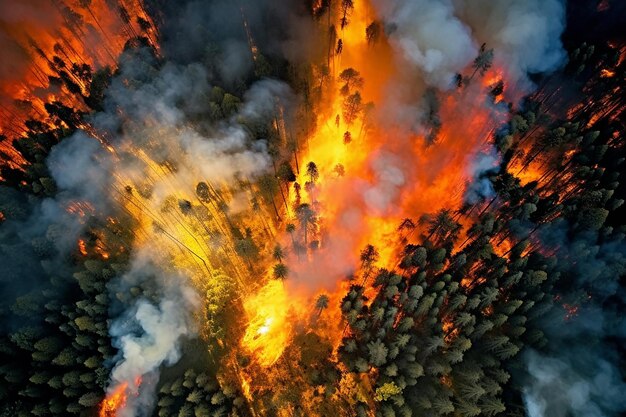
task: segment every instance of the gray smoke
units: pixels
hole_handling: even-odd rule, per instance
[[[626,334],[626,327],[623,319],[616,314],[596,306],[581,306],[577,315],[564,321],[562,314],[555,312],[546,321],[546,332],[550,337],[550,352],[525,351],[523,357],[528,373],[523,389],[523,398],[529,417],[559,417],[563,416],[586,417],[602,417],[617,416],[626,410],[626,386],[618,366],[619,354],[613,347],[604,341],[608,337],[623,338]]]
[[[489,179],[488,176],[499,171],[500,156],[495,148],[491,146],[488,151],[479,153],[473,157],[469,165],[468,169],[471,180],[466,189],[464,197],[465,202],[471,204],[475,204],[486,199],[494,197],[495,193],[492,183]]]
[[[406,177],[402,168],[402,160],[398,157],[390,153],[383,152],[375,157],[371,162],[371,167],[375,175],[375,182],[363,190],[363,197],[368,210],[371,215],[385,213],[393,206],[393,201],[396,200],[401,191],[402,186],[406,183]]]
[[[55,198],[69,200],[79,198],[86,200],[96,205],[95,209],[104,210],[110,202],[106,192],[110,181],[111,160],[98,141],[83,132],[78,132],[54,147],[47,159],[47,166],[59,190]]]
[[[529,417],[604,417],[617,415],[626,408],[626,399],[624,395],[626,387],[618,371],[612,363],[597,355],[590,355],[588,350],[574,350],[566,349],[564,354],[557,357],[543,355],[535,351],[528,351],[523,355],[528,368],[530,382],[526,387],[523,393],[524,402]]]
[[[110,214],[111,202],[108,192],[110,177],[108,173],[110,166],[109,156],[96,140],[83,133],[79,132],[53,147],[46,162],[49,171],[57,186],[57,192],[54,198],[45,198],[38,205],[33,215],[25,227],[25,232],[34,235],[46,234],[61,254],[67,254],[76,247],[76,242],[80,234],[84,231],[87,221],[91,216],[106,215]],[[77,203],[84,210],[84,215],[72,211],[71,207]]]
[[[380,0],[374,0],[374,4],[378,7],[380,16],[393,28],[390,32],[390,41],[400,55],[407,63],[420,71],[423,79],[427,84],[443,89],[447,89],[451,86],[454,75],[466,67],[477,54],[478,48],[468,27],[455,16],[454,4],[450,1],[406,0],[395,2],[388,2]]]
[[[558,307],[541,321],[544,333],[549,336],[549,343],[545,352],[528,351],[523,355],[528,373],[523,390],[523,397],[530,417],[575,416],[609,417],[621,415],[626,409],[626,385],[620,372],[618,347],[610,340],[623,341],[626,336],[626,323],[621,313],[606,303],[611,299],[616,299],[623,303],[626,298],[619,283],[626,270],[626,247],[621,239],[608,237],[600,240],[597,232],[584,232],[571,236],[571,227],[564,219],[540,228],[540,239],[547,248],[555,248],[561,280],[567,282],[567,286],[559,291],[560,300],[578,308],[575,314],[567,316],[565,311]]]

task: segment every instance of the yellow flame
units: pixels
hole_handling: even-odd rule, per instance
[[[275,363],[283,353],[291,337],[291,325],[288,319],[289,301],[286,291],[282,282],[274,280],[267,284],[256,294],[244,301],[244,308],[248,317],[249,323],[242,341],[243,346],[256,357],[260,365],[269,366]]]

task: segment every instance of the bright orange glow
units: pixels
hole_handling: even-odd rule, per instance
[[[133,382],[132,380],[132,385],[127,382],[120,383],[112,390],[108,392],[106,398],[100,403],[99,417],[117,417],[118,411],[122,410],[126,405],[129,394],[138,395],[138,389],[142,382],[141,376],[137,376]]]
[[[67,212],[78,216],[81,218],[83,218],[94,213],[95,211],[93,205],[86,201],[76,201],[69,204],[66,209]]]
[[[455,327],[453,322],[451,318],[446,316],[442,322],[442,326],[444,335],[444,339],[446,343],[450,343],[457,337],[460,332],[460,329]]]
[[[343,42],[343,52],[334,58],[331,70],[334,76],[323,91],[315,128],[308,136],[300,160],[297,181],[302,187],[302,193],[288,193],[289,204],[288,221],[299,226],[295,232],[296,240],[304,244],[304,232],[295,210],[300,203],[308,203],[316,215],[316,227],[307,231],[307,245],[314,241],[317,248],[296,256],[293,249],[288,257],[290,274],[286,288],[272,281],[257,293],[244,301],[249,322],[242,344],[261,364],[270,365],[276,362],[290,340],[292,321],[306,322],[311,310],[290,311],[293,318],[285,321],[290,307],[285,298],[287,288],[291,305],[311,305],[319,293],[328,293],[331,306],[338,306],[349,284],[345,280],[348,270],[357,271],[357,282],[366,281],[366,271],[358,271],[360,251],[368,244],[374,244],[379,254],[378,267],[396,268],[398,250],[408,239],[417,240],[421,231],[398,234],[398,225],[407,217],[417,221],[421,215],[445,208],[454,209],[462,206],[465,187],[470,178],[468,168],[472,156],[485,147],[495,129],[506,115],[484,104],[489,91],[504,78],[499,70],[490,70],[482,80],[462,91],[453,91],[442,94],[440,109],[442,127],[435,143],[428,147],[423,133],[417,133],[401,125],[378,120],[373,112],[361,111],[352,123],[347,123],[344,117],[345,95],[338,94],[343,83],[338,77],[344,69],[353,68],[364,78],[364,85],[360,90],[363,104],[373,102],[377,106],[385,103],[385,86],[398,75],[391,47],[384,38],[369,46],[365,37],[365,28],[376,16],[368,2],[357,2],[349,23],[338,36]],[[343,326],[325,325],[321,319],[316,325],[318,334],[324,335],[337,347],[341,340]],[[335,307],[323,313],[329,322],[341,323],[340,311]],[[305,165],[313,161],[320,173],[312,185]],[[292,247],[291,236],[283,239],[284,247]],[[387,191],[388,181],[395,190],[382,197]],[[324,271],[323,284],[318,274],[320,270]],[[504,99],[504,94],[498,94],[497,102]],[[347,131],[351,140],[345,141]]]
[[[242,341],[243,346],[253,354],[261,366],[269,366],[273,364],[279,359],[290,340],[292,330],[291,324],[288,320],[289,299],[283,283],[277,280],[271,280],[259,292],[244,301],[244,308],[249,319],[249,323]]]
[[[100,406],[99,417],[116,417],[117,411],[124,408],[126,404],[127,399],[128,383],[125,382],[117,386],[111,393],[107,394],[107,397],[103,401]]]
[[[117,0],[114,8],[108,0],[92,0],[88,6],[82,7],[76,2],[51,2],[40,0],[27,0],[26,10],[31,7],[47,17],[50,25],[41,25],[39,21],[28,18],[4,20],[0,29],[3,34],[12,41],[4,51],[4,59],[12,61],[14,71],[0,79],[0,134],[12,139],[25,136],[26,132],[24,122],[29,119],[38,120],[51,129],[55,124],[65,128],[65,122],[51,120],[44,104],[57,101],[78,111],[88,111],[87,105],[77,92],[88,98],[90,78],[83,70],[83,65],[89,66],[92,74],[97,70],[107,66],[115,67],[118,57],[127,41],[138,36],[143,36],[157,49],[157,32],[155,26],[140,0]],[[13,147],[11,140],[0,140],[0,150],[10,157],[2,162],[17,169],[26,162]]]
[[[610,78],[615,76],[615,72],[611,70],[606,69],[602,69],[601,71],[601,75],[599,75],[603,78]]]
[[[372,45],[365,40],[366,27],[377,17],[368,1],[357,1],[348,25],[338,34],[343,50],[332,58],[328,79],[323,79],[314,127],[298,140],[300,194],[284,189],[286,205],[283,224],[273,224],[265,206],[256,214],[244,209],[229,214],[228,203],[244,205],[257,196],[254,183],[237,189],[224,181],[209,182],[207,178],[180,176],[171,164],[152,160],[147,150],[127,144],[114,148],[101,139],[114,161],[126,154],[136,159],[139,173],[113,169],[113,191],[134,223],[133,234],[135,248],[149,246],[167,254],[176,268],[183,270],[200,290],[220,272],[235,280],[245,311],[245,331],[239,343],[255,364],[271,372],[291,343],[298,325],[314,331],[336,350],[345,329],[338,307],[349,285],[346,276],[354,273],[356,283],[364,282],[371,302],[376,292],[370,286],[375,266],[396,269],[398,249],[409,242],[417,242],[425,226],[417,225],[414,231],[399,233],[397,228],[406,217],[416,221],[423,215],[445,209],[455,210],[463,206],[463,194],[470,179],[469,164],[476,153],[489,148],[493,133],[508,114],[496,104],[509,99],[503,72],[495,68],[461,88],[438,93],[441,127],[431,139],[423,126],[416,127],[384,115],[389,83],[400,77],[391,47],[384,36]],[[32,65],[37,79],[51,75],[44,57],[54,51],[73,51],[94,68],[113,64],[123,42],[141,32],[134,23],[126,23],[104,6],[106,0],[94,0],[91,10],[84,10],[84,18],[103,27],[101,36],[107,38],[101,49],[93,50],[81,44],[75,35],[61,31],[59,46],[55,36],[43,33],[34,38],[44,56],[32,55]],[[46,118],[45,103],[55,97],[78,110],[88,109],[63,88],[50,95],[34,97],[32,89],[19,86],[8,92],[12,98],[28,98],[30,103],[22,117]],[[346,115],[346,96],[339,93],[343,83],[338,76],[351,67],[363,77],[361,108],[350,117]],[[290,272],[285,283],[267,276],[257,277],[258,271],[272,269],[265,257],[277,239],[286,249],[285,260]],[[113,389],[101,404],[100,417],[112,417],[125,406],[131,388],[124,382]],[[245,259],[236,249],[233,228],[255,237],[260,259]],[[543,177],[543,169],[539,161],[526,167],[516,166],[523,184]],[[377,265],[359,268],[361,250],[371,243],[378,251]],[[254,377],[238,372],[244,396],[252,402],[256,389]],[[151,144],[168,143],[176,133],[166,129],[150,131]],[[299,203],[308,203],[317,220],[308,226],[297,216]],[[90,240],[89,253],[109,259],[108,242]],[[289,136],[279,107],[273,126],[282,142]],[[78,201],[66,209],[83,218],[93,213],[94,208]],[[244,28],[254,61],[260,54],[241,8]],[[450,318],[442,322],[447,343],[459,334]],[[199,200],[196,187],[202,181],[206,185],[217,198]],[[501,257],[510,250],[512,243],[507,239],[493,248]],[[460,284],[465,287],[482,284],[485,278],[467,277]],[[327,310],[315,307],[316,298],[322,293],[328,296]],[[139,2],[132,2],[133,14],[148,19]],[[314,161],[320,174],[313,180],[305,167]],[[282,234],[287,222],[298,226],[293,236]],[[80,254],[88,255],[85,240],[78,240]],[[149,40],[156,39],[156,33],[148,29]],[[86,93],[86,83],[78,83],[82,93]],[[306,247],[297,253],[296,243]],[[131,9],[130,0],[120,2]],[[31,78],[24,86],[36,85]]]
[[[529,163],[525,162],[524,158],[518,158],[512,161],[509,165],[509,171],[519,178],[521,185],[525,185],[533,181],[538,181],[545,175],[545,168],[541,159],[538,157]]]
[[[511,250],[512,246],[511,240],[507,239],[502,240],[497,236],[491,241],[494,253],[500,257],[506,257],[507,253]]]

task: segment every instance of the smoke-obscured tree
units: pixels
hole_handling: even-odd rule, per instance
[[[208,203],[211,199],[211,192],[209,186],[204,182],[199,182],[196,187],[196,193],[199,199],[203,202]]]
[[[338,177],[343,177],[345,174],[345,166],[344,168],[343,164],[338,164],[334,167],[333,171],[337,176]]]
[[[306,168],[306,172],[308,177],[309,177],[309,181],[311,184],[315,184],[315,183],[319,177],[319,172],[316,164],[312,161],[311,161],[307,164]]]
[[[328,308],[329,302],[329,297],[324,294],[320,294],[316,300],[315,306],[318,311],[318,316],[320,316],[321,315],[323,310],[327,308]]]
[[[349,18],[354,8],[354,1],[352,0],[341,0],[341,13],[340,24],[342,31],[349,23]]]
[[[225,93],[222,100],[221,105],[222,112],[224,117],[228,117],[236,113],[239,109],[241,102],[239,98],[229,93]]]
[[[377,43],[379,39],[382,32],[382,26],[380,22],[375,20],[370,23],[366,28],[366,32],[365,32],[367,43],[371,45]]]
[[[360,92],[356,91],[356,92],[347,96],[344,101],[342,109],[343,111],[343,120],[349,127],[361,113],[363,109],[362,98]]]
[[[361,268],[363,272],[363,282],[361,285],[365,286],[365,283],[369,277],[372,270],[375,264],[379,259],[380,255],[377,249],[372,245],[368,244],[360,253]]]
[[[281,263],[278,263],[274,265],[272,272],[274,278],[280,280],[284,280],[287,278],[288,274],[289,273],[288,268],[285,264]]]
[[[314,229],[317,220],[315,213],[308,203],[303,203],[297,208],[296,213],[299,222],[303,231],[304,235],[304,241],[305,247],[308,243],[308,234],[310,229]]]
[[[350,144],[352,141],[352,136],[350,132],[351,131],[346,131],[343,136],[343,143],[346,145]]]
[[[357,90],[363,87],[364,80],[360,73],[353,68],[350,67],[343,70],[339,75],[339,79],[343,84],[340,89],[340,93],[344,96],[349,95],[353,89]]]
[[[252,261],[256,260],[259,253],[258,248],[252,240],[252,239],[247,237],[245,238],[236,240],[234,246],[235,252],[242,258],[247,262],[249,267],[252,268]]]
[[[433,144],[436,140],[442,125],[440,114],[440,102],[436,90],[432,88],[428,88],[424,93],[422,100],[422,103],[424,110],[422,117],[422,122],[429,131],[426,137],[427,144]]]
[[[279,212],[275,202],[275,196],[278,190],[279,185],[277,180],[274,176],[270,175],[264,175],[259,179],[258,183],[261,194],[265,200],[271,202],[275,212],[277,218],[281,218]]]
[[[493,65],[494,49],[487,49],[486,44],[483,43],[480,48],[478,56],[474,60],[473,65],[474,70],[470,78],[471,81],[478,71],[482,77]]]
[[[279,244],[276,244],[272,252],[272,256],[277,262],[281,263],[285,255],[283,247]]]

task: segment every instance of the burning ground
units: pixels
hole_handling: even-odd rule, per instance
[[[2,415],[161,416],[372,416],[619,415],[625,409],[621,355],[624,269],[623,102],[625,40],[613,15],[624,10],[612,0],[590,5],[557,1],[247,1],[243,2],[56,1],[2,3],[1,41],[12,58],[0,71],[2,115],[0,210],[0,287],[3,292],[0,347]],[[604,23],[602,31],[581,35],[582,15]]]

